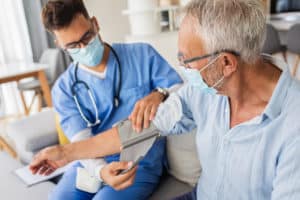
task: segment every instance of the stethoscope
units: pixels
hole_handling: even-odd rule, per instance
[[[89,128],[100,124],[101,122],[101,120],[99,118],[99,112],[96,105],[95,98],[90,88],[86,82],[78,79],[78,63],[77,61],[75,68],[74,77],[75,75],[75,82],[72,84],[71,89],[72,95],[80,114],[83,119],[87,124],[88,129]],[[91,122],[83,112],[80,104],[77,97],[76,91],[75,89],[76,85],[83,85],[86,90],[87,90],[88,94],[89,97],[92,103],[93,108],[95,112],[95,121],[93,122]],[[110,48],[115,57],[117,61],[118,66],[119,74],[118,86],[116,94],[114,96],[114,106],[117,107],[119,106],[119,98],[121,86],[121,77],[122,79],[121,72],[121,65],[120,60],[116,52],[109,44],[105,43],[103,44],[107,45]]]

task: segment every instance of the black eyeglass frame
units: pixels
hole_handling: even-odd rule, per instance
[[[198,56],[183,60],[185,59],[183,59],[183,55],[184,54],[180,53],[179,52],[177,56],[180,63],[180,65],[181,65],[187,68],[191,68],[190,67],[186,66],[190,63],[201,60],[214,56],[215,56],[221,53],[228,53],[232,54],[236,56],[240,56],[241,55],[237,52],[232,50],[221,50],[210,54],[206,54],[201,56]]]
[[[97,31],[96,33],[95,28],[92,22],[91,23],[91,28],[84,33],[78,41],[76,41],[66,44],[62,51],[64,51],[68,53],[69,51],[67,50],[74,51],[74,49],[78,49],[79,52],[80,48],[80,44],[83,44],[85,46],[89,44],[97,35]]]

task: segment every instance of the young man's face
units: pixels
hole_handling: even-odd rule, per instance
[[[73,48],[81,48],[83,47],[98,33],[99,29],[96,19],[94,17],[90,19],[85,18],[83,14],[78,14],[73,20],[68,27],[53,31],[54,34],[56,39],[56,44],[62,48],[64,49]]]

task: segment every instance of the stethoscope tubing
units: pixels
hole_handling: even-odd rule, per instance
[[[97,125],[101,123],[101,121],[99,118],[99,112],[97,108],[95,100],[95,96],[93,95],[91,90],[87,83],[86,82],[79,79],[78,78],[78,62],[77,62],[75,67],[75,71],[74,74],[75,80],[71,87],[71,92],[77,108],[83,120],[87,123],[87,127],[90,128]],[[95,112],[95,122],[90,122],[83,112],[80,104],[78,100],[75,88],[77,84],[82,84],[87,89],[89,98],[90,98],[93,107]],[[119,98],[121,86],[122,77],[121,70],[121,63],[119,58],[116,52],[109,44],[105,43],[111,50],[115,57],[117,61],[119,74],[118,85],[118,87],[116,93],[114,97],[114,106],[117,107],[119,106]]]

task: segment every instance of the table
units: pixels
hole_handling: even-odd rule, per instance
[[[8,144],[4,138],[0,136],[0,154],[2,150],[4,150],[8,153],[14,158],[17,158],[17,154],[15,150]]]
[[[45,74],[45,70],[48,66],[46,64],[36,63],[12,63],[8,64],[0,65],[0,84],[17,81],[19,81],[25,78],[31,78],[29,77],[37,78],[40,82],[42,92],[46,102],[47,106],[52,107],[52,103],[50,90],[49,86],[48,81]]]

